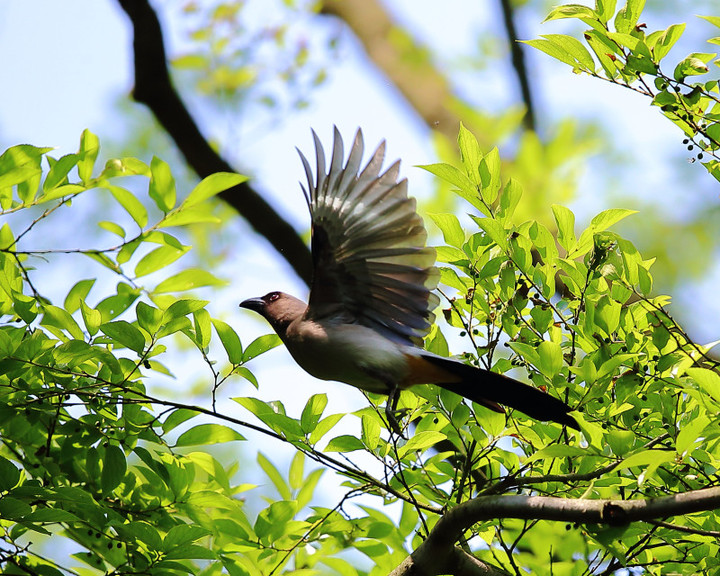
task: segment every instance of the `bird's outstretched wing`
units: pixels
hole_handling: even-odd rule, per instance
[[[415,199],[407,196],[407,179],[398,181],[399,160],[384,172],[380,172],[384,157],[385,143],[381,143],[362,170],[363,136],[358,129],[347,162],[343,165],[344,148],[341,136],[335,127],[332,156],[328,168],[323,147],[313,131],[317,159],[315,179],[306,157],[298,150],[306,172],[308,189],[303,188],[312,218],[312,234],[313,278],[306,317],[319,320],[338,316],[342,321],[365,325],[403,342],[418,344],[434,322],[433,310],[439,303],[437,296],[430,291],[437,286],[439,275],[435,265],[435,249],[426,246],[427,233],[421,218],[417,213]]]

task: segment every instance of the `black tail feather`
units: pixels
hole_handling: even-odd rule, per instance
[[[538,389],[503,375],[468,365],[452,359],[423,353],[423,358],[462,378],[461,382],[448,383],[434,382],[439,386],[475,402],[492,408],[492,403],[498,403],[518,410],[535,419],[543,421],[554,421],[580,431],[577,421],[567,413],[573,410],[562,401]]]

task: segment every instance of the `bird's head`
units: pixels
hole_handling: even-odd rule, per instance
[[[307,307],[304,302],[292,296],[282,292],[277,291],[273,291],[261,297],[247,299],[240,303],[240,307],[252,310],[258,313],[268,321],[276,332],[282,337],[287,327],[290,323],[303,315]]]

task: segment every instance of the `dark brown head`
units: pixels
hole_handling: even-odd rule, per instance
[[[261,297],[252,298],[242,301],[239,306],[257,312],[267,320],[278,334],[283,338],[286,328],[290,323],[303,315],[307,307],[304,302],[292,296],[282,292],[277,291],[273,291]]]

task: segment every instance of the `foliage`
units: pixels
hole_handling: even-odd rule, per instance
[[[214,399],[221,383],[236,375],[255,381],[245,363],[278,343],[274,336],[264,336],[246,346],[227,323],[210,317],[203,301],[174,294],[219,282],[207,270],[174,270],[174,264],[189,248],[167,229],[211,219],[205,200],[240,181],[240,176],[220,173],[202,181],[179,204],[172,176],[163,161],[111,160],[96,178],[92,175],[100,144],[86,131],[78,152],[55,160],[48,149],[17,145],[0,156],[0,202],[3,218],[28,214],[19,234],[5,223],[0,231],[0,314],[0,564],[4,573],[56,575],[70,569],[79,574],[261,574],[278,572],[359,574],[364,561],[340,553],[352,548],[372,560],[371,574],[387,574],[418,546],[444,512],[472,498],[508,493],[547,494],[577,499],[647,498],[718,485],[720,376],[707,348],[694,344],[666,312],[668,297],[652,296],[651,260],[643,259],[631,243],[608,230],[631,211],[607,209],[577,236],[571,211],[554,205],[557,239],[537,221],[514,223],[522,192],[518,181],[503,181],[497,149],[483,155],[474,137],[463,128],[459,140],[463,166],[437,164],[425,168],[449,182],[477,213],[473,230],[464,230],[454,214],[434,215],[447,244],[438,248],[444,291],[450,290],[446,320],[464,333],[471,348],[466,358],[504,373],[512,369],[578,408],[583,434],[530,420],[521,414],[498,415],[430,385],[402,395],[409,426],[405,439],[388,434],[380,397],[352,415],[354,434],[333,432],[344,414],[326,414],[327,396],[313,395],[296,414],[281,403],[249,397],[235,398],[236,406],[259,419],[256,425],[218,410]],[[499,518],[477,524],[464,535],[478,557],[516,573],[609,573],[623,566],[641,566],[652,573],[693,573],[718,569],[718,515],[710,511],[662,523],[614,527]],[[59,217],[79,196],[104,190],[127,212],[138,231],[131,233],[114,221],[99,224],[120,238],[115,247],[74,249],[121,279],[110,293],[92,278],[78,279],[60,305],[51,303],[43,287],[53,279],[31,266],[69,257],[63,249],[33,250],[39,223]],[[236,464],[211,455],[204,446],[243,440],[248,430],[297,449],[287,473],[260,453],[257,462],[277,492],[257,515],[252,513],[253,487]],[[159,360],[177,361],[170,351],[180,338],[191,344],[208,375],[206,402],[197,405],[153,395],[152,382],[171,371]],[[314,492],[324,469],[334,471],[345,493],[333,504]],[[36,543],[38,535],[74,542],[74,560],[47,553]],[[447,354],[444,335],[436,329],[427,341],[430,349]],[[153,220],[139,198],[147,194],[160,215]],[[139,177],[148,183],[142,194],[129,191]],[[154,271],[164,276],[156,283],[143,285]],[[396,514],[386,514],[379,506],[395,503]],[[307,457],[323,466],[306,472]],[[347,505],[361,495],[359,511]],[[216,353],[228,358],[218,370]]]
[[[215,97],[221,102],[231,106],[255,104],[285,112],[307,106],[309,92],[326,81],[326,72],[323,64],[314,58],[316,38],[310,39],[297,30],[297,23],[310,9],[306,2],[274,1],[263,15],[254,13],[253,7],[244,2],[217,1],[200,3],[191,0],[183,3],[184,20],[187,48],[183,54],[173,60],[174,67],[191,77],[200,94]],[[335,40],[329,37],[326,44],[330,50],[334,50]]]
[[[478,414],[478,423],[488,435],[481,439],[476,427],[446,435],[470,452],[468,459],[481,465],[480,494],[492,494],[517,488],[572,498],[649,498],[718,484],[718,405],[720,395],[718,363],[707,355],[710,346],[695,345],[665,310],[670,298],[652,295],[651,260],[644,259],[630,242],[607,229],[632,213],[628,210],[612,209],[599,213],[577,237],[573,213],[563,206],[553,206],[558,238],[536,220],[513,224],[514,209],[521,200],[521,187],[513,179],[503,183],[496,149],[483,156],[470,132],[461,129],[459,143],[463,160],[462,169],[443,164],[425,168],[450,182],[482,216],[471,216],[479,230],[468,235],[453,214],[434,216],[447,245],[438,248],[438,259],[450,265],[440,269],[443,283],[459,292],[445,312],[446,319],[464,332],[479,356],[471,359],[502,373],[521,365],[535,384],[563,397],[580,412],[583,438],[559,434],[552,427],[518,421],[493,429],[488,413]],[[495,550],[483,554],[487,560],[500,559],[506,567],[522,565],[534,573],[548,573],[547,558],[553,558],[553,573],[568,573],[582,563],[578,573],[609,573],[623,566],[642,566],[654,573],[694,573],[698,570],[714,570],[718,562],[705,556],[715,554],[717,542],[712,535],[681,537],[663,527],[631,526],[621,529],[597,526],[567,526],[568,534],[543,523],[503,521],[476,527],[475,533],[505,551],[516,551],[520,561]],[[701,517],[679,522],[685,527],[718,530],[718,517],[713,511]],[[448,415],[449,422],[463,422],[467,407],[455,404],[463,416]],[[506,452],[496,446],[511,435],[514,450]],[[510,347],[510,357],[497,357],[501,345]]]
[[[652,104],[659,107],[667,118],[680,128],[686,136],[684,141],[689,151],[698,150],[697,159],[702,161],[707,153],[710,159],[702,163],[716,179],[720,180],[720,91],[717,80],[692,80],[710,73],[708,65],[718,54],[693,52],[676,63],[671,74],[663,69],[668,54],[685,30],[685,24],[673,24],[666,29],[649,32],[640,20],[646,0],[628,0],[624,7],[616,12],[617,0],[597,0],[594,8],[578,4],[561,5],[552,10],[546,20],[570,18],[578,19],[591,28],[582,34],[587,48],[577,39],[569,35],[548,34],[527,43],[572,67],[574,72],[587,74],[625,87],[652,98]],[[715,26],[720,27],[720,16],[701,16]],[[720,44],[720,36],[707,40],[713,44]]]

